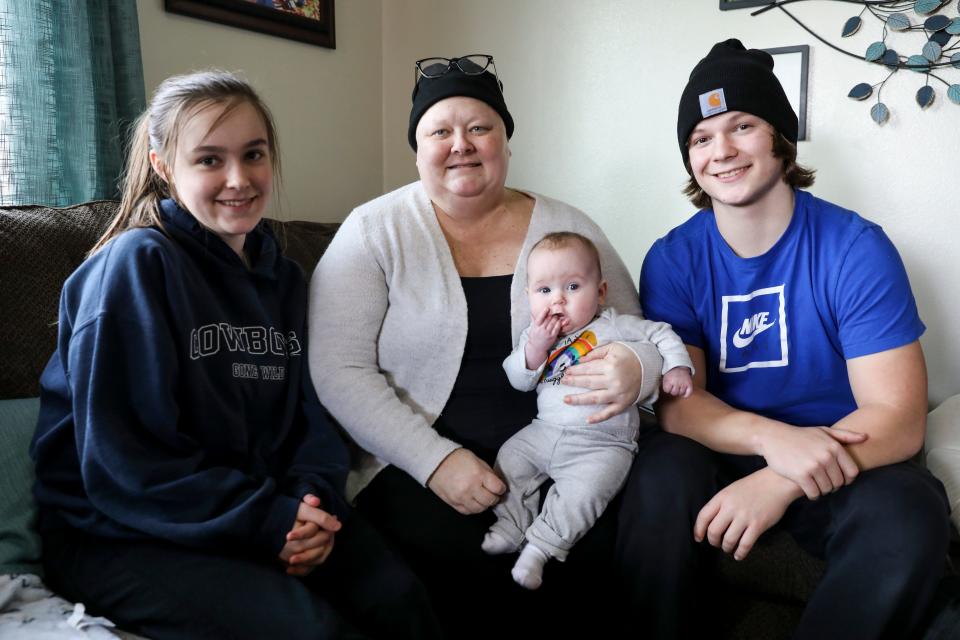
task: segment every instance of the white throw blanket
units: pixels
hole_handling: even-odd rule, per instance
[[[119,637],[133,637],[113,630],[114,624],[106,619],[86,615],[83,604],[72,604],[51,592],[38,576],[30,574],[0,575],[0,638],[7,640],[63,640],[72,638],[101,640],[115,640]]]

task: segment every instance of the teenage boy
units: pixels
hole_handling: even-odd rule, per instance
[[[801,546],[826,560],[827,571],[808,603],[796,633],[797,638],[907,638],[916,633],[941,575],[949,535],[948,508],[941,484],[925,470],[907,461],[923,446],[928,383],[919,338],[924,331],[901,259],[879,226],[799,189],[812,185],[814,173],[796,164],[797,118],[773,72],[772,56],[732,39],[716,44],[692,72],[679,104],[678,142],[690,180],[685,192],[702,211],[655,243],[644,262],[639,291],[647,318],[670,323],[687,346],[696,370],[694,395],[686,399],[663,395],[657,411],[664,430],[645,437],[622,501],[633,506],[620,521],[621,561],[635,602],[645,602],[653,637],[691,636],[710,595],[702,590],[704,569],[714,547],[743,560],[763,533],[776,525],[789,531]]]

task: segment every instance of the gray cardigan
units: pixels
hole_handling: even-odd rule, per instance
[[[467,306],[459,275],[432,206],[422,184],[417,181],[360,206],[347,217],[318,264],[310,284],[309,325],[309,366],[320,400],[367,455],[356,463],[347,485],[350,500],[388,463],[403,469],[423,485],[447,455],[461,446],[439,435],[432,427],[450,396],[462,360],[467,332]],[[600,250],[602,271],[608,283],[607,304],[622,313],[640,314],[637,292],[626,268],[599,227],[578,209],[543,196],[528,193],[536,202],[511,285],[511,317],[513,346],[529,322],[530,312],[526,294],[526,260],[531,246],[547,233],[560,230],[576,231],[592,239]],[[654,344],[630,343],[643,365],[642,399],[653,397],[658,389],[662,361]]]

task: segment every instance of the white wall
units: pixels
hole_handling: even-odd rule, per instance
[[[886,125],[878,128],[869,117],[870,103],[855,102],[845,96],[854,83],[880,81],[886,73],[830,50],[777,10],[752,18],[749,10],[719,12],[717,0],[679,0],[670,4],[648,0],[484,0],[384,0],[383,5],[383,186],[386,191],[416,178],[413,155],[405,140],[414,60],[425,56],[493,53],[516,125],[509,184],[558,197],[586,210],[603,226],[635,276],[651,243],[691,214],[692,208],[679,193],[685,179],[675,135],[677,103],[689,71],[714,42],[733,36],[756,48],[811,44],[807,142],[800,143],[800,161],[819,170],[814,193],[854,210],[881,224],[902,252],[927,330],[923,339],[934,403],[960,391],[960,299],[955,278],[960,277],[959,179],[955,176],[960,145],[960,107],[946,100],[944,85],[933,80],[939,98],[923,113],[913,99],[923,76],[903,70],[888,82],[882,97],[894,113]],[[810,2],[789,5],[794,14],[835,43],[845,19],[859,12],[852,4]],[[870,42],[880,39],[880,23],[868,16],[861,32],[839,44],[862,53]],[[916,54],[923,41],[894,33],[894,47]],[[950,82],[960,83],[960,70],[948,69],[939,74]],[[956,6],[944,11],[956,16]]]
[[[146,90],[149,95],[166,76],[208,66],[243,71],[272,109],[279,129],[284,182],[283,197],[280,202],[280,217],[324,221],[340,220],[356,205],[382,193],[382,168],[381,89],[382,49],[381,0],[337,0],[335,11],[337,49],[333,50],[165,12],[162,0],[137,0]]]

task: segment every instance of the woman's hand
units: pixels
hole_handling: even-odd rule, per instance
[[[565,396],[565,402],[574,405],[608,405],[600,411],[588,417],[588,423],[592,424],[606,420],[622,412],[637,401],[643,383],[642,368],[639,360],[631,349],[620,343],[610,343],[593,350],[581,359],[578,364],[565,370],[562,380],[562,384],[591,389],[591,391]]]
[[[798,484],[810,500],[837,490],[853,481],[859,473],[858,465],[846,450],[844,445],[861,443],[867,439],[867,435],[839,428],[815,427],[799,427],[773,424],[761,437],[759,451],[771,469]]]
[[[286,542],[279,555],[280,560],[286,564],[288,574],[302,577],[308,574],[317,566],[323,564],[333,550],[335,534],[342,526],[338,518],[320,509],[320,499],[311,494],[306,494],[299,506],[295,525],[286,537]]]
[[[455,450],[446,457],[432,474],[427,483],[428,487],[445,502],[462,514],[471,514],[480,513],[497,503],[506,490],[506,486],[487,464],[467,449],[461,448]]]

